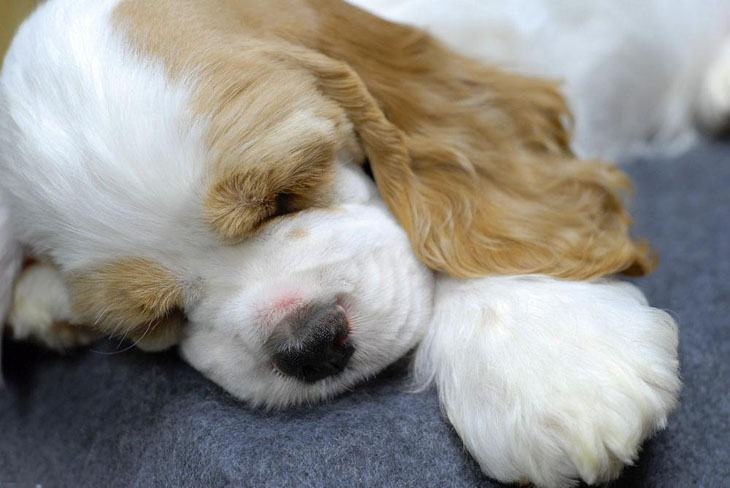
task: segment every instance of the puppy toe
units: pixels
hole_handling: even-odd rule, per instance
[[[23,270],[15,285],[8,321],[13,337],[18,340],[30,340],[55,350],[64,350],[74,347],[86,345],[98,338],[98,334],[90,329],[71,323],[71,306],[67,287],[59,271],[49,264],[35,264]]]

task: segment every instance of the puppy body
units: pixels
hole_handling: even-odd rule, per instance
[[[641,156],[678,153],[691,145],[705,128],[713,132],[726,128],[730,119],[730,47],[730,4],[722,0],[641,0],[596,0],[589,2],[578,0],[453,0],[445,3],[422,0],[351,0],[357,4],[389,19],[422,27],[459,52],[529,74],[544,76],[560,81],[576,119],[574,147],[581,156],[624,160]]]

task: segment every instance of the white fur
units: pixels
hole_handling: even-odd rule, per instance
[[[331,396],[377,372],[418,344],[431,314],[433,275],[415,259],[406,236],[381,203],[366,202],[340,205],[337,211],[309,211],[281,221],[244,245],[228,250],[221,250],[209,263],[209,270],[204,276],[207,291],[188,314],[194,326],[188,328],[181,349],[183,357],[194,366],[236,396],[252,403],[279,406],[312,401]],[[263,347],[270,329],[282,315],[269,305],[282,295],[302,303],[338,300],[345,308],[356,350],[347,368],[342,374],[311,385],[278,375],[271,367],[270,360]],[[305,231],[306,237],[292,239],[289,235]]]
[[[55,322],[70,321],[72,318],[70,301],[68,291],[63,278],[54,266],[38,264],[30,267],[22,273],[14,288],[13,305],[8,320],[16,339],[26,339],[35,335],[43,335]]]
[[[699,109],[698,116],[699,122],[711,130],[724,130],[728,129],[730,117],[730,83],[730,37],[723,44],[718,55],[712,64],[703,82],[698,103]]]
[[[544,487],[564,486],[575,478],[591,483],[615,479],[623,464],[633,463],[642,440],[664,426],[679,392],[676,325],[668,313],[649,307],[640,291],[630,284],[617,282],[571,282],[537,276],[519,276],[460,281],[445,278],[438,281],[433,322],[417,354],[416,371],[421,383],[436,383],[445,412],[467,447],[485,472],[504,482],[528,481]]]
[[[202,137],[205,121],[194,121],[187,110],[188,92],[185,87],[167,83],[162,66],[137,58],[112,29],[109,16],[117,0],[46,1],[20,28],[9,50],[0,79],[0,92],[4,95],[6,108],[0,119],[0,166],[3,176],[0,186],[6,190],[14,221],[19,241],[33,245],[34,251],[51,257],[66,272],[117,256],[189,255],[193,248],[207,245],[214,239],[203,226],[199,193],[205,157]]]
[[[4,202],[0,198],[0,332],[9,312],[12,296],[14,280],[22,262],[22,253],[19,244],[14,238],[14,234],[12,229],[10,216],[8,208],[4,206]]]
[[[386,18],[423,27],[452,47],[468,55],[527,73],[560,80],[576,117],[575,149],[582,156],[624,160],[637,156],[676,153],[688,148],[698,137],[697,118],[706,121],[713,130],[727,125],[730,120],[730,81],[724,73],[730,72],[730,57],[718,55],[724,38],[730,40],[730,1],[720,0],[348,0]],[[709,77],[716,77],[717,84],[708,103],[698,103]]]

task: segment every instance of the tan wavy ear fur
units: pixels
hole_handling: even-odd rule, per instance
[[[649,246],[633,241],[627,232],[632,222],[622,200],[623,192],[631,187],[627,176],[610,164],[577,160],[569,148],[569,115],[564,99],[554,85],[548,81],[520,76],[487,67],[449,51],[420,30],[386,22],[338,2],[325,0],[312,3],[329,6],[320,25],[320,49],[341,61],[327,61],[321,57],[297,52],[299,59],[318,75],[321,89],[345,108],[363,143],[383,197],[407,231],[420,258],[432,268],[461,278],[492,274],[543,273],[566,278],[582,279],[619,272],[642,274],[650,271],[655,262]]]
[[[292,192],[287,185],[294,167],[300,177],[295,210],[312,203],[303,194],[325,194],[333,178],[308,178],[307,167],[314,166],[314,174],[332,175],[333,161],[316,157],[317,165],[287,165],[268,159],[262,174],[249,174],[260,169],[248,143],[266,133],[266,114],[291,117],[293,107],[313,107],[337,127],[344,127],[325,101],[339,108],[350,120],[369,159],[382,196],[406,230],[419,257],[433,269],[462,277],[492,274],[544,273],[565,278],[587,278],[619,272],[646,273],[654,263],[648,246],[633,241],[628,232],[631,222],[621,197],[630,184],[624,174],[610,165],[577,160],[569,148],[568,111],[564,100],[553,83],[508,73],[455,54],[420,30],[384,21],[340,0],[155,0],[122,0],[115,17],[138,51],[164,61],[171,79],[184,79],[189,70],[200,74],[193,109],[211,121],[210,152],[226,163],[212,162],[215,183],[209,194],[207,213],[213,228],[226,239],[244,239],[275,212],[278,194]],[[264,183],[272,180],[265,174],[276,175],[276,187]],[[340,130],[334,139],[347,139]]]

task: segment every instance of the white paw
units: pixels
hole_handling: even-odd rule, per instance
[[[700,124],[710,132],[716,133],[728,130],[730,126],[730,39],[722,47],[706,74],[701,87],[698,100],[697,115]]]
[[[15,284],[11,308],[8,319],[14,338],[18,340],[32,340],[54,349],[61,350],[88,344],[99,336],[88,329],[72,324],[72,317],[69,293],[63,278],[55,267],[45,264],[34,264],[23,271]]]
[[[668,313],[649,307],[640,291],[631,285],[617,282],[569,282],[536,276],[530,277],[502,277],[463,281],[442,280],[437,293],[434,322],[416,357],[416,371],[421,380],[435,380],[447,416],[485,473],[505,482],[528,482],[547,487],[567,486],[579,478],[590,484],[616,478],[624,465],[635,461],[642,441],[666,424],[667,416],[675,405],[679,390],[676,325]]]

